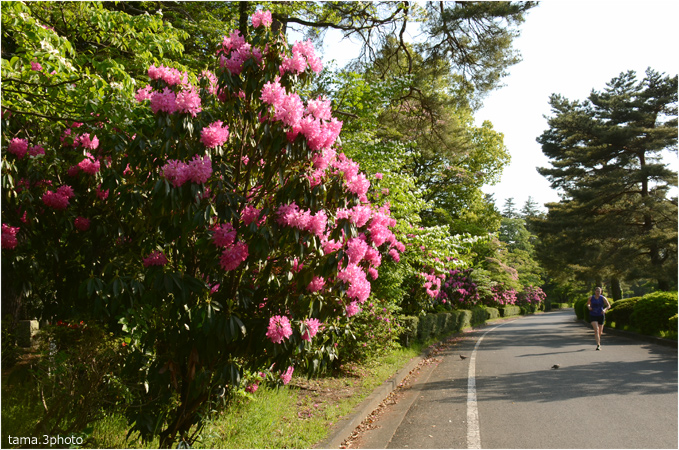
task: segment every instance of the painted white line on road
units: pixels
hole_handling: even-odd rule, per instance
[[[477,350],[485,335],[505,324],[501,324],[487,331],[480,337],[476,343],[470,359],[468,374],[467,418],[467,449],[481,449],[480,431],[477,400],[476,387],[475,367]]]

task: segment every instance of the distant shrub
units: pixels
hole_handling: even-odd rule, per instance
[[[584,315],[583,305],[586,305],[587,301],[587,298],[583,299],[575,300],[574,305],[574,311],[578,319],[582,320],[585,318]]]
[[[502,317],[507,317],[521,314],[521,309],[519,306],[513,305],[506,305],[503,307],[498,308],[500,313]]]
[[[616,329],[621,329],[632,325],[631,320],[631,316],[634,311],[635,304],[639,301],[641,297],[631,297],[633,298],[621,299],[614,303],[607,314],[607,319],[611,322],[613,322]]]
[[[488,314],[488,319],[486,320],[491,320],[496,319],[501,317],[500,312],[498,308],[491,307],[487,307],[486,310]]]
[[[670,318],[669,321],[669,326],[670,326],[669,330],[675,332],[675,333],[679,332],[678,321],[678,314],[676,314]]]
[[[661,331],[671,331],[670,318],[677,314],[677,308],[678,304],[677,297],[677,292],[655,292],[644,296],[638,301],[634,307],[634,311],[630,317],[634,325],[639,328],[642,333],[651,335],[659,333]]]
[[[402,345],[406,347],[410,346],[413,340],[417,338],[418,330],[419,318],[415,316],[400,316],[399,321],[401,325],[401,333],[399,339]]]

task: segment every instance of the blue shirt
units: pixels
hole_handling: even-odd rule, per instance
[[[605,306],[605,297],[600,295],[598,298],[594,296],[591,297],[590,304],[591,307],[590,316],[603,316],[604,312],[603,310]]]

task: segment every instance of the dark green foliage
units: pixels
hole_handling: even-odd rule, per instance
[[[409,347],[413,340],[417,338],[418,330],[419,318],[415,316],[402,316],[398,318],[401,325],[401,334],[399,338],[402,345]]]
[[[669,322],[669,330],[675,332],[675,333],[679,332],[678,321],[679,316],[676,314],[670,318],[668,322]]]
[[[633,297],[624,299],[614,302],[607,314],[607,321],[614,323],[614,327],[617,329],[622,329],[627,326],[631,326],[631,316],[634,311],[635,305],[642,297]]]
[[[498,308],[499,312],[500,312],[502,317],[507,317],[521,314],[521,309],[519,306],[513,305],[506,305]]]
[[[453,310],[448,312],[442,312],[435,314],[429,314],[419,317],[417,338],[421,341],[425,341],[430,338],[443,337],[452,333],[460,331],[472,325],[472,311],[466,310]],[[476,312],[477,316],[487,315],[487,313],[479,308],[481,312]],[[473,323],[478,325],[483,322]]]
[[[577,319],[581,320],[585,319],[584,314],[583,306],[584,304],[586,309],[586,305],[587,299],[583,299],[581,298],[577,300],[576,300],[573,305],[575,314],[576,314]]]
[[[552,187],[563,192],[561,202],[548,204],[549,211],[545,219],[533,219],[531,223],[540,240],[537,248],[540,261],[552,276],[570,272],[582,279],[623,276],[627,280],[650,278],[656,279],[660,290],[670,290],[677,282],[677,198],[669,196],[672,188],[677,185],[677,174],[662,157],[665,152],[677,152],[677,77],[658,73],[648,68],[642,81],[638,80],[634,71],[626,72],[611,80],[602,92],[593,91],[586,101],[570,101],[559,95],[552,95],[550,102],[554,116],[549,119],[549,128],[538,140],[552,167],[537,170],[550,181]],[[620,291],[613,288],[611,297],[619,297]]]
[[[677,292],[655,292],[644,296],[635,304],[631,319],[635,327],[639,328],[642,333],[652,335],[659,333],[661,331],[670,331],[670,318],[677,314]]]
[[[488,320],[493,320],[499,318],[500,318],[500,312],[498,308],[490,307],[486,307],[486,310],[488,314]]]

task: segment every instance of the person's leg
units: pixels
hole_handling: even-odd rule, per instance
[[[602,323],[598,325],[599,345],[600,344],[601,336],[603,332],[604,324]]]
[[[600,338],[599,325],[597,321],[592,321],[591,324],[594,330],[595,334],[595,339],[598,347],[600,344]]]

